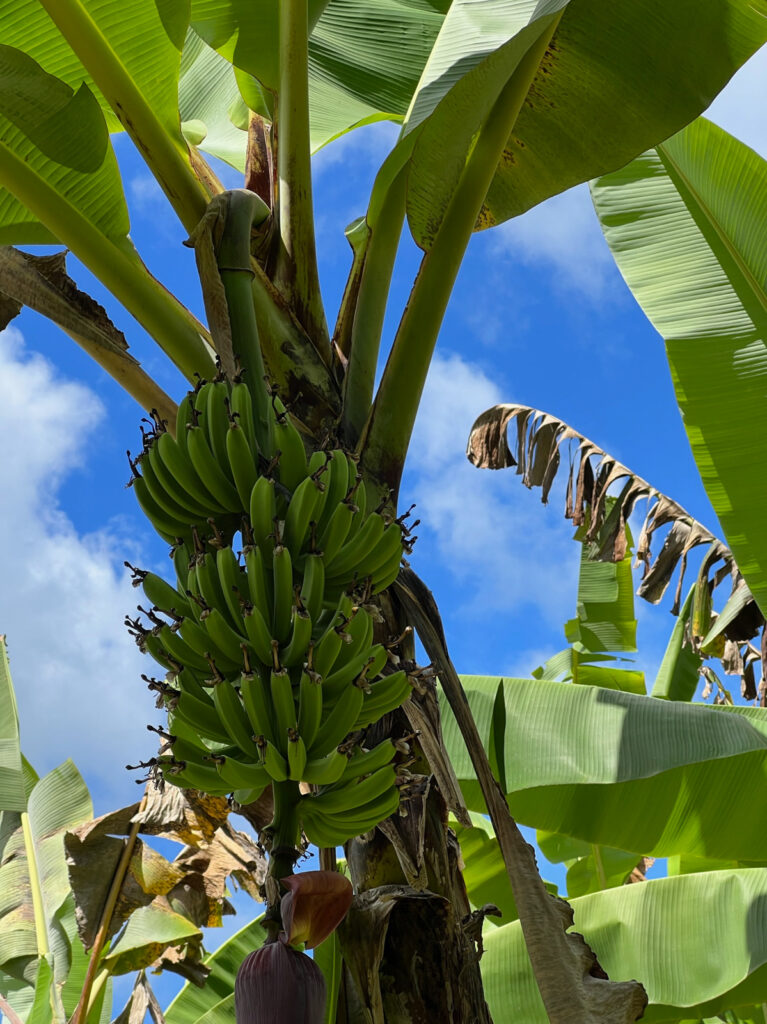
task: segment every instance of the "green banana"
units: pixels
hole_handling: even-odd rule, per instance
[[[309,613],[314,623],[319,616],[322,609],[325,579],[323,558],[320,554],[312,553],[306,556],[303,568],[303,581],[300,593],[302,603]]]
[[[186,449],[166,432],[160,435],[154,446],[167,472],[176,482],[182,493],[187,494],[197,507],[202,510],[203,522],[209,515],[222,513],[226,511],[216,500],[200,479],[190,459]]]
[[[355,506],[343,500],[336,506],[324,527],[318,534],[317,543],[318,550],[322,553],[327,572],[327,565],[335,559],[345,542],[351,528],[352,522],[357,514]]]
[[[250,497],[257,478],[257,468],[244,430],[233,420],[229,427],[226,437],[226,447],[227,457],[231,472],[243,509],[248,510],[250,503]]]
[[[179,624],[179,631],[184,640],[193,650],[197,656],[198,660],[202,659],[204,665],[188,663],[190,667],[206,672],[206,677],[211,675],[210,663],[208,659],[212,658],[220,670],[226,671],[237,670],[240,664],[241,656],[236,660],[228,655],[213,638],[205,627],[204,620],[201,625],[197,620],[186,618]]]
[[[307,761],[303,769],[302,781],[316,785],[326,785],[334,783],[342,778],[348,762],[347,755],[336,749],[322,757]]]
[[[286,646],[279,648],[279,662],[282,667],[289,668],[304,664],[306,660],[309,646],[311,642],[312,624],[311,615],[306,611],[294,606],[292,617],[292,628],[290,638]]]
[[[308,752],[308,756],[313,759],[323,756],[342,743],[351,730],[362,710],[364,694],[358,687],[350,686],[348,693],[343,700],[338,701],[322,722]]]
[[[297,721],[296,711],[290,676],[285,669],[271,671],[270,677],[270,693],[276,728],[278,749],[284,754],[287,752],[288,732],[296,729]]]
[[[263,743],[259,744],[262,752],[264,766],[271,777],[274,781],[279,782],[288,780],[289,770],[287,760],[275,745],[265,738],[263,738]]]
[[[301,781],[307,761],[307,753],[305,744],[303,739],[296,730],[288,730],[287,757],[289,769],[289,778],[295,781]]]
[[[349,487],[348,463],[345,453],[339,449],[330,452],[326,470],[322,477],[325,484],[325,500],[322,510],[317,517],[317,535],[320,536],[336,507],[344,499]]]
[[[277,511],[274,480],[264,476],[259,476],[251,492],[249,506],[250,522],[254,540],[264,557],[271,557],[275,545],[274,541],[275,521]]]
[[[183,616],[192,615],[192,610],[186,597],[164,579],[156,574],[149,571],[142,571],[136,581],[141,583],[142,590],[152,605],[167,613],[175,613]]]
[[[330,560],[326,557],[326,579],[340,582],[344,579],[350,581],[353,576],[358,575],[358,566],[364,561],[364,557],[379,541],[384,533],[385,525],[382,516],[376,512],[372,512],[353,538],[346,542],[334,559]]]
[[[277,545],[274,549],[272,557],[274,589],[273,618],[273,636],[280,643],[284,643],[287,638],[290,627],[294,600],[293,585],[292,562],[289,550],[281,545]]]
[[[240,498],[234,485],[228,478],[220,466],[209,445],[204,429],[199,426],[193,426],[188,429],[187,445],[190,458],[197,473],[218,502],[229,512],[240,512]]]
[[[306,455],[303,441],[300,434],[290,418],[281,401],[275,397],[273,402],[276,415],[274,424],[273,433],[274,452],[280,451],[280,456],[278,466],[281,483],[291,491],[295,491],[300,482],[306,477],[307,469]]]
[[[144,452],[137,461],[141,471],[145,486],[150,496],[158,507],[171,519],[183,523],[187,523],[187,531],[191,530],[191,525],[195,517],[191,515],[187,509],[180,505],[169,496],[157,477],[151,462],[149,452]]]
[[[394,786],[397,774],[394,764],[386,764],[360,780],[356,779],[324,788],[315,796],[312,810],[323,814],[351,812],[377,799]]]
[[[370,648],[364,647],[355,657],[323,679],[323,700],[326,706],[332,706],[333,702],[343,695],[347,690],[371,664],[374,657]]]
[[[206,671],[209,667],[203,655],[199,654],[187,641],[185,635],[181,635],[169,626],[164,624],[159,630],[157,635],[160,642],[172,659],[183,666],[187,666],[200,671]]]
[[[234,685],[224,679],[213,688],[213,702],[222,724],[231,738],[232,742],[248,755],[259,758],[259,749],[252,735],[250,721]]]
[[[360,753],[354,754],[348,759],[347,764],[340,778],[340,782],[344,783],[350,780],[355,779],[388,765],[397,753],[397,749],[391,739],[387,738],[371,749]]]
[[[204,703],[190,693],[182,693],[174,710],[174,715],[183,720],[202,735],[217,741],[230,743],[230,736],[218,719],[218,715],[213,705]]]
[[[244,655],[243,648],[247,650],[250,645],[244,636],[240,636],[229,624],[217,607],[210,607],[203,615],[202,624],[215,647],[224,654],[226,658],[241,670],[244,662]]]
[[[216,565],[221,591],[228,609],[230,620],[238,632],[244,633],[242,605],[245,596],[248,592],[248,583],[231,546],[227,546],[219,549],[216,555]]]
[[[235,625],[231,619],[227,601],[225,597],[219,574],[216,555],[211,549],[196,559],[195,576],[199,591],[199,595],[208,607],[218,609],[226,618],[230,625]]]
[[[370,692],[364,695],[363,705],[359,715],[354,724],[354,730],[365,728],[400,706],[410,696],[411,686],[405,673],[401,671],[388,676],[370,685]]]
[[[400,526],[397,522],[391,522],[384,530],[379,540],[368,550],[368,554],[362,556],[355,567],[358,579],[362,580],[389,569],[395,564],[398,568],[402,555],[402,532]],[[340,582],[334,571],[328,573],[328,582],[332,585]],[[343,579],[343,569],[339,574]]]
[[[189,550],[185,544],[174,544],[172,552],[172,558],[180,590],[186,593],[191,558]]]
[[[233,789],[263,789],[271,783],[271,778],[263,765],[243,762],[228,756],[212,756],[211,759],[214,763],[217,772],[223,781]]]
[[[274,654],[271,634],[264,618],[256,605],[251,605],[246,608],[243,618],[244,628],[250,645],[261,663],[267,667],[272,667]]]
[[[140,476],[134,476],[130,483],[140,507],[152,526],[165,542],[172,545],[178,538],[188,543],[191,539],[191,529],[189,525],[182,522],[167,514],[154,500],[146,486],[144,478]]]
[[[179,447],[182,452],[186,453],[186,444],[187,426],[191,423],[192,419],[193,400],[195,396],[193,392],[188,392],[182,399],[177,408],[176,427],[176,440]]]
[[[309,749],[311,747],[321,722],[323,703],[322,685],[320,677],[315,673],[304,670],[301,674],[299,685],[298,730]]]
[[[251,452],[251,460],[254,466],[257,466],[259,449],[256,433],[254,413],[252,399],[247,385],[242,380],[236,380],[232,386],[230,399],[232,416],[243,431]],[[249,507],[245,502],[245,508]]]
[[[215,380],[212,387],[208,392],[204,421],[210,448],[219,466],[227,477],[229,467],[226,441],[229,425],[229,415],[227,407],[229,395],[229,389],[225,380]]]
[[[326,829],[344,831],[346,838],[368,832],[397,811],[400,803],[399,789],[392,786],[375,799],[364,805],[337,813],[323,811],[312,806],[308,813],[304,812],[306,819],[312,817],[314,821],[321,820]]]
[[[210,768],[191,763],[181,762],[176,766],[171,759],[165,762],[161,759],[159,764],[164,781],[172,785],[182,788],[194,789],[215,796],[224,796],[228,794],[231,788],[224,783],[214,768]]]
[[[263,736],[265,740],[275,744],[277,738],[273,718],[270,695],[267,691],[267,683],[256,673],[243,673],[240,682],[241,696],[253,733],[256,737]]]
[[[167,451],[168,445],[159,443],[166,437],[171,446],[176,444],[168,433],[161,433],[154,441],[144,457],[149,463],[158,487],[162,488],[165,497],[177,507],[183,510],[191,521],[205,522],[206,518],[211,514],[209,505],[202,504],[180,486],[175,476],[167,466],[161,454],[163,448]]]
[[[247,545],[243,551],[250,602],[260,611],[270,631],[273,617],[273,578],[271,552],[269,556],[268,570],[261,550],[257,546]]]
[[[309,476],[303,479],[294,491],[287,509],[283,534],[282,543],[290,550],[292,558],[296,560],[300,553],[305,539],[309,531],[309,525],[313,518],[321,495],[317,484],[313,478]]]

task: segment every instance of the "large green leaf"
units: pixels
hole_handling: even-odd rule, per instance
[[[692,584],[675,624],[656,677],[652,692],[652,697],[687,701],[692,700],[699,681],[699,671],[702,664],[702,656],[692,648],[686,636],[689,632],[693,601],[697,584]]]
[[[26,809],[26,798],[22,760],[19,743],[18,713],[10,673],[6,640],[4,636],[0,636],[0,812],[20,812]]]
[[[121,124],[46,10],[59,17],[71,10],[81,10],[105,42],[131,81],[169,133],[179,134],[176,97],[179,61],[189,17],[189,0],[122,0],[118,5],[111,0],[6,0],[0,6],[3,43],[23,50],[46,70],[76,91],[84,81],[98,97],[112,131],[122,130]]]
[[[321,0],[312,0],[309,6],[310,21],[314,24],[309,46],[311,141],[314,150],[353,127],[383,118],[403,120],[450,0],[332,0],[327,5]],[[192,0],[192,25],[198,35],[234,65],[258,78],[267,89],[277,90],[278,81],[277,0],[261,4],[259,18],[254,18],[249,0]]]
[[[656,1022],[712,1016],[730,1007],[767,1001],[767,872],[766,868],[696,874],[615,888],[573,900],[575,928],[585,936],[611,980],[640,979],[651,1000],[642,1021]],[[495,1023],[548,1024],[532,973],[518,921],[497,929],[485,930],[485,953],[481,963],[485,994]]]
[[[187,983],[170,1004],[165,1012],[166,1024],[191,1024],[205,1018],[206,1024],[230,1024],[233,1019],[233,996],[236,974],[242,962],[247,955],[262,945],[267,935],[260,918],[250,922],[206,958],[204,962],[211,972],[203,989]]]
[[[462,677],[484,744],[494,753],[494,769],[504,781],[512,814],[522,823],[612,848],[655,856],[683,853],[751,861],[767,860],[767,840],[762,823],[767,812],[767,710],[747,707],[722,708],[656,700],[618,691],[541,681]],[[441,699],[444,739],[470,809],[483,810],[484,806],[467,752],[446,702]]]
[[[87,967],[77,934],[73,902],[69,889],[63,839],[66,830],[81,824],[92,816],[92,807],[87,788],[72,762],[66,761],[43,778],[32,788],[25,811],[19,812],[4,811],[0,816],[0,978],[16,978],[17,984],[9,994],[11,1005],[23,1016],[33,1011],[34,986],[42,956],[53,970],[54,991],[53,1006],[56,1019],[62,1018],[74,1008],[65,997],[63,990],[68,979],[79,989]]]
[[[766,5],[745,0],[718,0],[702,5],[693,0],[668,4],[659,0],[638,0],[618,5],[606,5],[600,0],[575,0],[567,6],[531,84],[491,186],[477,226],[486,227],[519,214],[547,198],[608,169],[620,167],[656,139],[666,137],[700,113],[742,63],[767,39]],[[544,18],[563,6],[560,0],[482,0],[454,0],[416,93],[404,131],[429,120],[415,146],[409,179],[408,218],[417,243],[428,250],[449,201],[468,152],[467,142],[504,84],[495,74],[499,52],[528,21]],[[689,46],[691,24],[695,24],[695,46]]]
[[[76,90],[47,72],[22,50],[4,44],[0,48],[0,185],[6,186],[0,193],[0,243],[59,242],[58,222],[83,223],[113,241],[125,239],[129,224],[119,173],[101,108],[85,83]],[[46,205],[51,215],[44,226],[30,207]]]
[[[763,242],[767,228],[767,164],[756,153],[704,118],[699,120],[613,174],[606,175],[592,184],[592,196],[606,238],[622,274],[648,317],[664,338],[677,397],[698,469],[738,565],[763,613],[767,611],[767,553],[762,512],[767,502],[767,455],[763,441],[767,433],[767,252]]]

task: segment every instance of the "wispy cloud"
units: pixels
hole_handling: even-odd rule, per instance
[[[122,625],[123,615],[137,604],[121,560],[135,556],[135,545],[116,522],[91,534],[80,534],[59,504],[61,485],[75,479],[98,435],[98,425],[106,412],[95,394],[80,384],[63,379],[44,358],[27,353],[21,333],[11,327],[0,334],[0,458],[4,479],[4,499],[0,508],[0,534],[5,538],[3,575],[5,584],[0,592],[0,632],[6,634],[19,707],[23,752],[41,773],[71,756],[88,780],[98,780],[99,796],[114,801],[134,796],[124,766],[131,759],[152,750],[143,724],[153,716],[139,674],[147,669]],[[82,431],[84,421],[97,429]]]
[[[412,566],[428,578],[435,574],[447,574],[445,588],[460,614],[476,625],[477,620],[496,622],[507,652],[501,656],[497,671],[508,671],[518,642],[503,625],[510,613],[527,609],[550,629],[556,646],[563,619],[571,614],[577,576],[577,553],[558,514],[541,508],[540,495],[525,491],[512,472],[498,473],[475,469],[465,457],[465,446],[473,420],[488,407],[509,397],[500,393],[495,383],[479,368],[456,355],[434,358],[413,435],[407,475],[402,488],[402,502],[415,501],[422,520]]]
[[[578,293],[590,302],[602,300],[614,275],[613,262],[594,213],[587,186],[583,184],[557,196],[495,229],[495,252],[521,264],[548,271],[551,286],[560,291]]]

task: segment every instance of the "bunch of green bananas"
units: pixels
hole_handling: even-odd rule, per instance
[[[271,781],[295,783],[301,827],[311,841],[329,847],[369,829],[394,812],[400,803],[394,745],[388,740],[363,754],[346,739],[402,704],[412,684],[391,650],[373,642],[373,620],[364,603],[395,580],[406,541],[402,522],[380,509],[368,511],[355,460],[342,449],[315,452],[307,461],[303,440],[277,397],[260,406],[243,380],[219,378],[201,384],[180,403],[175,440],[159,421],[144,436],[144,451],[134,463],[132,485],[142,508],[160,535],[173,546],[176,587],[154,574],[134,569],[134,583],[142,586],[150,607],[139,609],[149,622],[127,619],[140,647],[168,671],[166,681],[147,680],[170,715],[165,749],[155,764],[167,782],[249,802]],[[312,784],[311,791],[298,797],[299,782]],[[241,559],[232,546],[242,538]]]

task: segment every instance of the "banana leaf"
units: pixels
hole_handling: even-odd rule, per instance
[[[191,1024],[205,1020],[205,1024],[231,1024],[234,1018],[233,994],[236,975],[240,965],[245,957],[263,944],[266,934],[260,918],[250,922],[224,943],[215,951],[207,956],[204,962],[211,971],[203,988],[187,983],[169,1005],[165,1011],[166,1024]]]
[[[767,500],[767,413],[764,398],[767,381],[767,256],[763,242],[767,225],[767,164],[760,156],[709,121],[701,118],[622,169],[592,182],[592,198],[609,247],[632,293],[665,341],[673,382],[692,450],[705,487],[739,567],[762,612],[767,612],[767,555],[762,512]]]
[[[679,854],[757,862],[767,859],[767,838],[762,827],[767,808],[767,709],[745,707],[722,708],[656,700],[614,690],[543,681],[464,676],[463,683],[484,744],[493,754],[493,770],[504,786],[511,810],[517,821],[543,830],[560,833],[602,846],[658,857]],[[469,809],[485,811],[468,754],[446,701],[440,697],[444,739]]]
[[[585,936],[611,980],[640,978],[651,1000],[642,1020],[652,1024],[710,1017],[730,1008],[767,1001],[767,868],[694,874],[618,887],[572,900],[575,929]],[[547,1020],[530,968],[518,921],[495,929],[485,928],[485,951],[481,964],[485,993],[495,1024],[518,1022],[546,1024]]]

